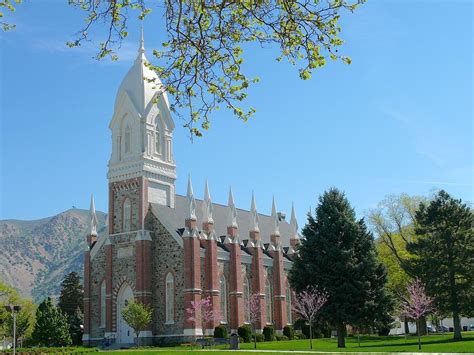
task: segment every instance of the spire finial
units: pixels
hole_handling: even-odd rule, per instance
[[[228,205],[230,209],[229,214],[229,221],[228,226],[231,227],[237,227],[237,214],[235,206],[232,188],[230,185],[229,194]]]
[[[252,190],[251,208],[252,224],[252,230],[255,231],[259,231],[259,221],[256,204],[254,193]]]
[[[144,43],[144,34],[143,25],[141,25],[141,29],[140,44],[139,51],[140,53],[144,53],[145,52]]]
[[[189,206],[189,208],[188,218],[196,221],[196,203],[194,197],[193,190],[192,186],[191,175],[188,175],[187,197]]]
[[[273,234],[278,236],[280,235],[279,226],[280,222],[276,207],[275,200],[275,199],[273,195],[272,202],[272,211],[271,215],[274,221],[274,229]]]
[[[90,220],[91,226],[90,235],[98,236],[97,235],[97,218],[96,214],[95,205],[93,194],[91,194],[90,209],[89,213],[90,215]]]
[[[295,212],[294,204],[292,201],[292,206],[290,224],[292,235],[289,237],[295,239],[299,239],[298,234],[298,225]]]
[[[202,204],[203,216],[203,222],[206,223],[213,223],[213,215],[212,217],[213,211],[213,206],[211,200],[211,198],[208,185],[208,181],[207,178],[205,184],[204,199],[204,203]]]

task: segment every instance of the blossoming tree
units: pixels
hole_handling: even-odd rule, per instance
[[[191,307],[185,309],[188,316],[188,320],[196,323],[200,321],[203,331],[203,335],[206,335],[205,332],[207,326],[210,322],[219,318],[219,315],[214,312],[212,308],[212,304],[209,296],[198,301],[191,301]]]

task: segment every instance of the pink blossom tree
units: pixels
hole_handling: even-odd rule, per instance
[[[260,305],[260,299],[258,294],[257,294],[252,293],[249,297],[245,304],[246,310],[250,324],[252,325],[252,329],[254,341],[254,347],[256,350],[256,326],[258,319],[259,319],[261,310]]]
[[[202,330],[204,336],[205,334],[206,327],[211,321],[219,319],[219,315],[214,312],[212,308],[212,303],[209,296],[198,301],[191,301],[191,307],[185,309],[188,316],[188,320],[196,323],[201,321]]]
[[[292,302],[292,309],[304,320],[309,324],[310,336],[310,348],[313,349],[312,342],[312,325],[315,320],[317,315],[321,309],[327,301],[328,297],[327,293],[324,291],[319,291],[313,287],[307,287],[306,290],[294,295]]]
[[[423,284],[418,278],[408,284],[407,289],[407,296],[400,295],[401,300],[400,307],[400,313],[404,316],[416,320],[417,324],[418,346],[420,351],[421,348],[420,319],[426,315],[434,310],[433,303],[433,299],[426,295],[425,288]]]

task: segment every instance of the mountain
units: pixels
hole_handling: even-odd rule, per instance
[[[65,274],[75,270],[82,275],[83,265],[83,252],[85,248],[85,237],[90,228],[89,211],[72,208],[55,216],[32,221],[14,220],[0,220],[0,279],[19,290],[24,297],[32,297],[36,302],[40,302],[47,296],[58,297],[60,284]],[[99,234],[105,231],[106,213],[97,212]]]

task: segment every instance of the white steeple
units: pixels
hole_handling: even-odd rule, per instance
[[[229,209],[229,213],[228,226],[237,228],[238,227],[237,222],[237,214],[233,196],[232,187],[230,187],[229,192],[228,205]]]
[[[291,234],[290,238],[295,239],[299,239],[298,230],[298,225],[295,212],[294,203],[292,202],[291,218],[290,221]]]
[[[160,80],[145,56],[144,36],[142,27],[137,56],[132,66],[122,81],[116,96],[114,114],[109,126],[112,132],[112,153],[109,162],[108,178],[110,183],[141,177],[148,178],[148,202],[175,207],[175,192],[176,168],[172,148],[174,124],[169,106],[167,95]]]
[[[256,204],[254,193],[252,190],[251,208],[250,206],[250,208],[252,219],[252,231],[256,231],[259,232],[259,219]]]
[[[277,212],[275,201],[274,197],[273,196],[272,203],[272,210],[271,214],[274,224],[274,228],[273,235],[275,235],[279,236],[280,234],[279,228],[280,220],[278,215]]]
[[[95,205],[93,194],[91,194],[90,207],[89,215],[90,217],[90,227],[91,227],[90,231],[90,235],[97,236],[97,225],[98,223],[96,214]]]
[[[213,207],[209,190],[207,178],[205,184],[204,196],[204,200],[202,206],[203,218],[203,222],[206,223],[213,223]]]
[[[191,176],[189,174],[188,179],[187,194],[188,204],[189,208],[187,218],[192,220],[196,220],[196,204],[193,192],[192,184],[191,180]]]

